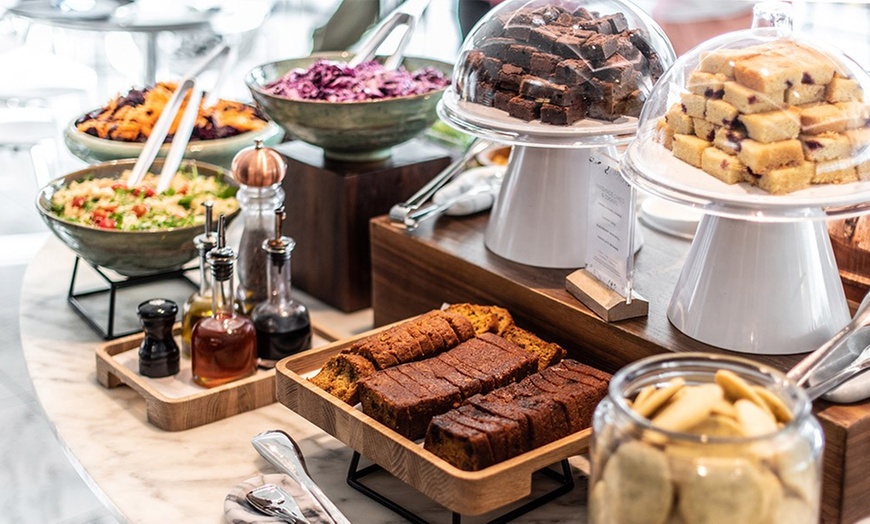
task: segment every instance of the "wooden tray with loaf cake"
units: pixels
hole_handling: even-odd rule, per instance
[[[450,510],[465,515],[480,515],[530,495],[532,473],[587,450],[592,416],[597,403],[605,396],[611,375],[566,357],[564,349],[516,325],[509,311],[501,307],[472,304],[454,304],[384,328],[284,359],[277,366],[277,400],[397,477]]]

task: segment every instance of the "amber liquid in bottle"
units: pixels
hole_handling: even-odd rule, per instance
[[[212,316],[213,306],[211,277],[208,271],[207,254],[217,246],[217,237],[212,230],[213,221],[212,217],[213,209],[213,203],[208,201],[203,204],[205,211],[205,232],[194,239],[194,243],[199,253],[199,274],[200,280],[199,289],[190,296],[182,307],[182,355],[189,358],[191,354],[191,338],[194,325],[201,319]]]
[[[257,354],[256,332],[252,320],[236,313],[233,306],[233,266],[235,254],[232,249],[224,247],[224,234],[221,219],[218,247],[209,253],[208,258],[214,283],[212,296],[214,313],[209,317],[201,320],[193,327],[191,343],[192,371],[194,382],[205,387],[214,387],[252,375],[256,372]]]

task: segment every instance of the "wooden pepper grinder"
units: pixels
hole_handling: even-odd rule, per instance
[[[234,177],[241,186],[237,196],[242,213],[243,227],[237,262],[239,284],[237,288],[237,296],[242,305],[245,314],[249,314],[255,305],[267,299],[266,253],[262,248],[263,242],[271,237],[275,209],[283,205],[285,195],[281,185],[287,167],[284,158],[276,151],[263,145],[262,140],[256,140],[255,145],[244,149],[235,156],[232,163],[232,170]]]

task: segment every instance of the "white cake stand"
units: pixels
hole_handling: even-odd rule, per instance
[[[861,215],[870,211],[870,181],[840,185],[822,185],[785,195],[772,195],[746,184],[728,185],[677,159],[661,145],[650,140],[632,142],[622,160],[621,172],[630,183],[660,197],[701,209],[706,213],[698,228],[668,309],[668,318],[675,327],[692,338],[717,347],[745,353],[768,354],[790,354],[811,351],[835,334],[848,322],[850,315],[824,219]]]
[[[585,266],[586,257],[587,213],[592,149],[626,144],[633,139],[637,124],[637,118],[623,117],[612,123],[589,119],[582,120],[571,126],[558,126],[543,124],[539,121],[527,122],[509,116],[502,111],[462,101],[453,90],[447,90],[438,106],[438,113],[441,118],[457,129],[482,138],[514,146],[499,196],[493,207],[485,235],[485,244],[490,251],[506,259],[532,266],[554,268],[577,268]]]

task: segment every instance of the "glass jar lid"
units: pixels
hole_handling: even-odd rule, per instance
[[[703,207],[714,213],[762,220],[782,218],[801,208],[825,208],[829,215],[852,215],[866,212],[870,189],[870,115],[864,93],[870,89],[870,77],[857,63],[833,48],[793,33],[790,6],[776,2],[756,4],[753,28],[730,33],[708,40],[681,57],[662,77],[648,97],[640,118],[636,139],[623,161],[623,174],[640,187],[671,200]]]
[[[445,106],[459,124],[498,131],[510,136],[528,136],[530,141],[565,143],[578,136],[630,135],[653,85],[674,59],[674,53],[662,30],[642,11],[632,4],[618,0],[564,0],[556,2],[539,0],[507,0],[489,12],[472,30],[462,46],[454,71],[452,84],[445,95]]]

